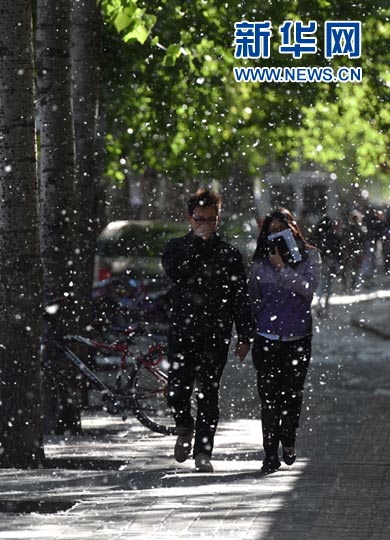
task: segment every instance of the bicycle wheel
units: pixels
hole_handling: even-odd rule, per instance
[[[133,411],[137,419],[146,427],[152,431],[163,434],[169,435],[173,435],[177,433],[172,414],[170,409],[167,404],[166,396],[167,380],[167,374],[159,367],[149,368],[140,363],[135,370],[131,382],[131,391],[133,398]]]

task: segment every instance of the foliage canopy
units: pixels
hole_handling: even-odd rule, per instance
[[[256,175],[266,168],[292,169],[309,164],[337,173],[342,178],[355,177],[383,179],[389,168],[389,137],[390,103],[388,99],[390,80],[389,63],[390,10],[377,0],[358,2],[348,0],[338,5],[327,0],[273,0],[260,4],[252,0],[235,3],[219,0],[102,0],[105,17],[105,70],[106,86],[108,175],[121,181],[128,166],[139,172],[150,168],[178,180],[188,177],[226,179],[236,170],[248,175]],[[363,83],[325,83],[235,83],[232,70],[234,65],[253,65],[254,61],[234,60],[234,23],[243,20],[256,21],[271,20],[273,29],[272,51],[270,59],[261,59],[261,65],[272,66],[359,66],[363,67]],[[326,20],[362,20],[362,58],[352,61],[342,56],[327,60],[319,53],[296,60],[278,53],[277,27],[286,19],[318,22],[318,44]]]

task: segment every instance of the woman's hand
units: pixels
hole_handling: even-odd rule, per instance
[[[275,247],[274,251],[270,251],[269,258],[271,263],[275,268],[280,269],[286,267],[277,247]]]

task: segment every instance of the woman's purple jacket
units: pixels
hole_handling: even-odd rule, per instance
[[[315,290],[319,283],[321,272],[321,259],[319,251],[314,248],[306,248],[303,260],[293,267],[287,266],[279,270],[272,266],[268,258],[263,258],[252,263],[249,285],[249,289],[256,330],[257,333],[277,335],[281,337],[301,337],[311,334],[312,330],[311,304]]]

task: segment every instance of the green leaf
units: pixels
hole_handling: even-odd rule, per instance
[[[179,44],[171,44],[167,49],[165,57],[163,61],[163,65],[169,67],[173,67],[175,64],[178,57],[182,54],[181,51],[181,45]]]
[[[130,24],[132,19],[125,11],[121,11],[116,17],[114,21],[114,25],[117,31],[120,32],[127,28]]]
[[[181,52],[181,45],[179,44],[171,44],[167,49],[167,53],[165,54],[172,56],[176,58],[180,56]]]
[[[135,40],[142,44],[144,44],[148,37],[149,33],[148,31],[143,24],[137,24],[137,26],[131,31],[126,34],[123,38],[126,43],[132,40]]]

